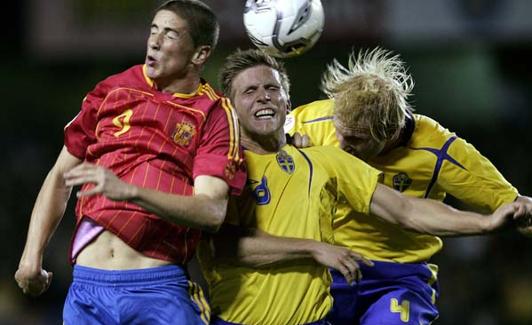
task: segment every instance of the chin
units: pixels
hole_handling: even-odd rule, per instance
[[[156,79],[158,77],[158,73],[157,70],[151,67],[147,66],[146,70],[146,74],[149,78],[154,79]]]

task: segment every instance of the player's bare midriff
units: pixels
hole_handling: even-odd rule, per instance
[[[130,247],[114,234],[108,231],[104,231],[90,244],[85,247],[79,254],[75,263],[82,266],[94,268],[110,270],[116,270],[139,269],[148,268],[171,264],[170,262],[162,260],[151,258],[141,254]]]

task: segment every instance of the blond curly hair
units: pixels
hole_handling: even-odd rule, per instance
[[[404,127],[406,114],[411,114],[413,110],[409,104],[408,99],[415,83],[400,57],[392,52],[381,48],[370,50],[360,51],[357,56],[353,51],[349,57],[348,65],[346,68],[335,59],[328,67],[322,78],[322,90],[330,98],[334,100],[335,106],[334,114],[336,122],[344,128],[353,130],[355,132],[368,132],[373,139],[379,141],[386,141],[391,139]]]

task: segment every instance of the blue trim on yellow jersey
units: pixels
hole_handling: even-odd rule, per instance
[[[296,148],[302,155],[305,159],[307,162],[309,166],[310,173],[309,180],[308,194],[310,197],[312,183],[313,173],[313,167],[312,163],[308,157],[303,151]]]
[[[333,116],[324,116],[326,117],[322,117],[306,121],[301,122],[304,124],[307,124],[317,122],[332,120],[333,118]]]
[[[445,142],[441,149],[431,148],[427,147],[417,148],[410,148],[416,150],[423,150],[431,152],[437,156],[437,161],[435,165],[433,175],[431,180],[428,185],[427,190],[423,198],[427,198],[432,188],[436,182],[441,168],[444,161],[446,160],[459,167],[467,171],[467,169],[447,153],[450,146],[457,138],[456,136],[452,136],[450,139]]]
[[[267,180],[266,176],[263,176],[260,183],[254,189],[253,187],[253,192],[252,192],[255,199],[257,205],[265,205],[270,203],[271,199],[271,195],[270,191],[268,187]],[[250,179],[248,179],[248,184],[253,185],[257,183],[257,182]]]
[[[399,143],[398,146],[407,146],[408,143],[412,137],[413,134],[416,126],[415,120],[412,114],[408,113],[405,117],[405,124],[401,132],[401,138]]]

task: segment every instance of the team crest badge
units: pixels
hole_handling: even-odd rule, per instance
[[[188,146],[196,133],[196,129],[194,125],[188,122],[180,122],[182,123],[177,123],[176,128],[173,134],[173,138],[174,142],[182,146]]]
[[[282,150],[277,153],[276,158],[278,164],[282,170],[289,174],[292,174],[295,170],[295,164],[292,156],[291,156],[286,152]]]
[[[257,205],[265,205],[269,203],[271,199],[271,194],[268,187],[267,180],[266,176],[263,176],[260,183],[257,181],[253,180],[249,180],[251,186],[254,187],[252,190]]]
[[[232,180],[234,177],[236,172],[237,166],[235,162],[231,161],[227,163],[224,170],[224,173],[228,180]]]
[[[402,172],[393,176],[393,188],[401,192],[403,192],[412,184],[412,180],[406,173]]]

